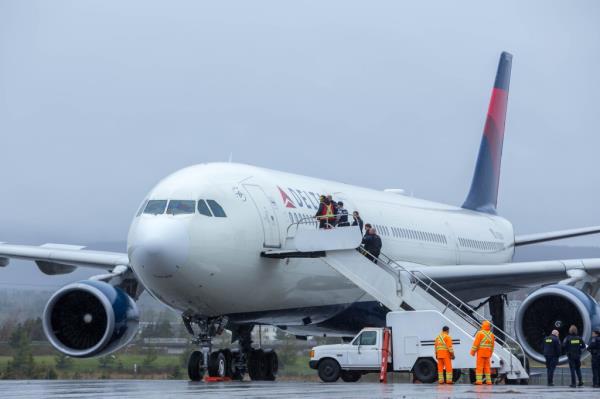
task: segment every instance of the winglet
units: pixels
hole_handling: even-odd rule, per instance
[[[482,139],[470,191],[462,207],[468,209],[494,214],[496,213],[497,200],[505,123],[512,62],[512,55],[506,52],[502,52],[491,97]]]

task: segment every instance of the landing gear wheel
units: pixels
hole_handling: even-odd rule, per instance
[[[227,374],[227,359],[225,353],[222,351],[217,351],[211,353],[209,357],[208,368],[208,372],[210,377],[217,377],[224,378]]]
[[[201,381],[204,375],[203,356],[202,352],[198,351],[193,351],[190,355],[188,359],[188,376],[191,381]]]
[[[362,375],[360,372],[352,371],[345,371],[345,370],[341,372],[341,379],[345,382],[356,382],[360,379]]]
[[[455,383],[457,383],[460,378],[462,374],[462,373],[461,369],[453,369],[453,374],[452,381]]]
[[[436,381],[437,377],[437,364],[433,359],[429,358],[419,358],[415,363],[413,367],[413,371],[416,378],[423,383],[432,383]]]
[[[242,356],[239,350],[231,350],[233,351],[225,350],[229,353],[230,359],[230,363],[229,372],[231,379],[237,381],[242,381],[243,379],[246,368],[241,365],[241,360]]]
[[[326,383],[335,382],[339,379],[341,373],[341,369],[339,364],[336,360],[329,358],[321,360],[318,366],[318,374],[321,380]]]
[[[265,373],[265,380],[274,381],[276,377],[278,370],[278,357],[275,351],[269,351],[264,353]]]
[[[248,353],[248,373],[252,381],[260,380],[264,380],[266,376],[265,367],[265,359],[264,352],[261,348],[257,350],[253,350]]]

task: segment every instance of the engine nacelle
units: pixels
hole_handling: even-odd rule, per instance
[[[55,293],[50,299],[45,308],[43,318],[43,326],[45,334],[51,344],[59,351],[69,356],[76,357],[89,357],[109,354],[121,348],[131,341],[138,329],[139,321],[139,312],[135,301],[119,288],[100,281],[85,280],[65,286]]]
[[[525,299],[518,310],[515,322],[515,329],[517,338],[528,356],[539,362],[544,363],[543,349],[544,339],[554,329],[559,331],[561,341],[568,334],[568,330],[571,325],[576,325],[585,343],[589,342],[592,330],[600,327],[600,305],[589,295],[572,286],[556,284],[537,289]],[[558,361],[562,363],[566,361],[566,356],[562,356]]]

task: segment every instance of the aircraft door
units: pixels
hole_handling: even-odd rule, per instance
[[[261,187],[256,185],[244,184],[245,189],[247,190],[257,210],[263,227],[264,237],[264,247],[273,248],[280,248],[281,246],[280,228],[277,216],[277,205],[275,201],[267,195]]]

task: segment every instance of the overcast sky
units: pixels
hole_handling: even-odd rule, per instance
[[[499,54],[504,49],[514,54],[498,212],[512,221],[518,234],[600,224],[599,111],[600,95],[600,1],[505,1],[501,2],[395,1],[38,1],[0,0],[0,241],[24,243],[62,242],[73,243],[124,240],[132,216],[143,197],[160,178],[190,164],[228,159],[251,164],[377,188],[405,188],[421,198],[462,205],[470,183]],[[569,242],[596,245],[600,237]]]

